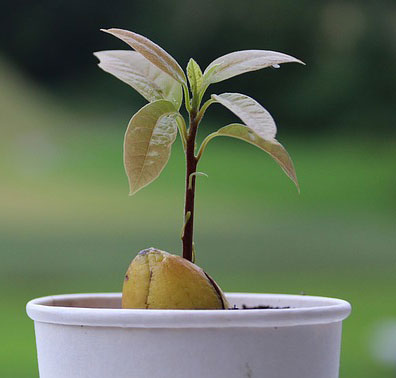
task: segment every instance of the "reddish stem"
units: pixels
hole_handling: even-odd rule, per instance
[[[195,175],[191,176],[191,174],[195,173],[198,161],[195,155],[195,141],[199,122],[196,118],[196,112],[192,111],[190,115],[190,124],[186,148],[186,176],[185,199],[184,217],[185,221],[184,231],[182,236],[183,252],[183,257],[189,261],[193,261],[193,236],[194,214],[195,190],[195,183],[196,179]]]

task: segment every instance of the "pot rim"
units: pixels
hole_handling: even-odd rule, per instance
[[[27,303],[26,310],[29,317],[35,321],[47,323],[80,326],[109,327],[136,328],[217,328],[240,327],[279,327],[318,324],[325,324],[342,321],[351,313],[351,305],[347,302],[340,299],[314,296],[279,294],[226,293],[227,298],[231,304],[236,303],[240,306],[245,302],[248,306],[269,305],[279,307],[291,306],[288,308],[277,309],[221,310],[185,310],[135,309],[120,309],[121,293],[95,293],[93,294],[72,294],[49,296],[33,299]],[[80,307],[84,301],[91,302],[90,307]],[[92,301],[96,302],[94,307]]]
[[[100,327],[147,328],[213,328],[242,327],[279,327],[339,322],[346,318],[351,312],[351,305],[347,302],[340,299],[302,295],[237,293],[225,293],[231,304],[236,303],[240,306],[243,302],[250,306],[254,306],[266,304],[279,307],[289,306],[292,308],[280,309],[218,310],[170,310],[120,309],[121,293],[96,293],[94,294],[71,294],[50,296],[33,299],[27,303],[26,310],[30,318],[38,322],[57,324]],[[85,300],[90,307],[81,307]]]

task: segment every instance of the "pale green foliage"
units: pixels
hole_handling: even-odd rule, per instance
[[[187,75],[192,93],[196,96],[198,95],[202,85],[203,80],[202,79],[203,74],[198,64],[194,59],[190,58],[189,62],[187,66]]]
[[[203,83],[206,87],[206,88],[213,82],[212,79],[212,78],[217,72],[221,68],[221,64],[213,64],[213,63],[205,69],[203,76]]]
[[[178,110],[181,105],[183,96],[181,84],[173,78],[153,64],[138,52],[122,50],[115,50],[111,51],[100,51],[93,54],[100,60],[98,66],[105,71],[113,75],[124,82],[130,85],[146,99],[151,102],[156,100],[165,99],[171,101]]]
[[[219,82],[244,73],[257,70],[271,66],[283,63],[295,62],[303,64],[303,62],[291,56],[281,53],[272,51],[260,50],[245,50],[243,51],[239,51],[227,54],[214,60],[206,69],[204,73],[204,78],[209,84]]]
[[[213,65],[209,68],[208,66],[204,73],[202,79],[202,84],[201,91],[200,95],[199,100],[201,100],[204,94],[211,83],[212,76],[215,75],[215,74],[220,67],[220,64],[215,64],[217,65]]]
[[[244,141],[256,146],[269,154],[277,162],[287,175],[295,184],[299,190],[299,187],[293,163],[289,155],[283,146],[277,141],[275,139],[267,140],[261,137],[252,129],[248,126],[241,124],[230,124],[209,135],[206,140],[204,146],[212,139],[218,136],[226,136],[236,138]]]
[[[269,140],[274,140],[276,133],[276,125],[270,113],[265,109],[255,100],[245,95],[237,93],[226,93],[219,95],[212,95],[212,99],[226,107],[236,115],[251,129],[262,138]]]
[[[183,91],[187,112],[196,116],[199,123],[208,107],[215,102],[222,104],[240,118],[245,124],[232,124],[219,129],[205,138],[196,156],[199,161],[209,141],[218,136],[227,136],[243,140],[258,147],[273,157],[298,188],[297,178],[293,164],[286,150],[276,139],[276,125],[271,115],[255,100],[245,95],[237,93],[225,93],[213,96],[200,108],[201,99],[210,84],[219,82],[243,73],[290,62],[304,63],[294,57],[281,53],[262,50],[249,50],[233,52],[215,60],[202,72],[198,64],[192,58],[187,65],[187,75],[192,97],[191,101],[185,74],[175,59],[160,47],[145,37],[132,32],[120,29],[109,29],[104,31],[119,38],[137,51],[106,51],[95,53],[100,61],[100,67],[133,87],[150,102],[136,113],[131,119],[125,136],[124,149],[124,163],[130,186],[130,193],[133,194],[157,178],[165,166],[170,156],[170,151],[178,129],[185,149],[189,131],[186,127],[184,119],[178,111],[181,104]]]
[[[130,186],[130,194],[132,195],[142,188],[146,186],[158,177],[168,161],[169,160],[171,147],[177,135],[177,123],[175,119],[178,113],[171,102],[164,100],[159,100],[148,104],[138,111],[132,118],[130,122],[125,136],[124,147],[124,163]]]

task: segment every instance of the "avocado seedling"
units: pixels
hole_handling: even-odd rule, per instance
[[[169,160],[172,145],[179,133],[184,150],[186,162],[184,219],[181,235],[183,258],[152,248],[142,251],[134,258],[125,276],[122,300],[122,308],[191,309],[228,309],[228,304],[223,293],[214,280],[195,264],[194,229],[194,204],[197,175],[204,175],[196,169],[209,142],[220,135],[239,139],[254,145],[266,152],[276,161],[298,189],[298,182],[292,161],[286,150],[276,139],[276,125],[268,111],[252,98],[240,93],[213,94],[203,103],[203,98],[210,85],[247,72],[291,62],[304,64],[300,60],[282,53],[264,50],[248,50],[232,52],[214,60],[203,72],[195,60],[190,59],[185,73],[176,60],[163,49],[145,37],[126,30],[111,28],[103,31],[119,38],[136,51],[115,50],[95,52],[100,68],[128,84],[141,94],[149,103],[141,108],[130,120],[124,139],[124,165],[132,195],[152,182],[159,176]],[[215,103],[221,104],[239,117],[242,123],[229,124],[208,135],[198,148],[196,141],[198,128],[208,108]],[[188,114],[188,123],[179,111],[183,103]]]

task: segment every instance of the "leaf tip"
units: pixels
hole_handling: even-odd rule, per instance
[[[93,52],[92,54],[100,61],[100,53],[98,50],[97,52]]]
[[[297,190],[298,194],[301,194],[300,187],[297,177],[294,167],[295,166],[292,166],[292,170],[288,172],[289,171],[285,171],[287,175],[293,182]]]
[[[98,59],[97,66],[103,70],[105,71],[104,65],[103,63],[103,59],[102,59],[104,57],[100,54],[103,52],[99,52],[99,51],[97,52],[93,52],[93,55]],[[101,57],[102,56],[102,58]]]
[[[133,189],[131,186],[128,194],[129,198],[130,197],[134,196],[139,190],[141,188]]]
[[[297,190],[298,194],[300,194],[300,187],[296,173],[293,163],[290,157],[289,155],[289,157],[291,165],[292,166],[288,168],[290,169],[285,169],[285,167],[282,167],[282,168],[288,177],[291,179],[295,186]]]
[[[104,29],[106,28],[101,28],[100,31],[107,33],[114,36],[117,36],[117,32],[121,31],[121,29],[114,28]]]
[[[297,189],[298,194],[300,195],[301,193],[300,187],[298,182],[296,177],[294,181],[293,179],[295,185]]]

